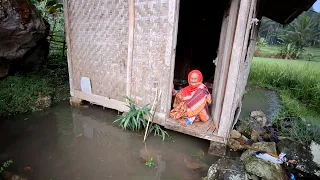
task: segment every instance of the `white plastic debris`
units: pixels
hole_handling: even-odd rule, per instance
[[[266,153],[256,153],[255,155],[256,157],[264,160],[268,162],[272,162],[276,164],[281,164],[286,161],[285,160],[284,158],[286,154],[282,153],[278,156],[281,158],[277,158],[270,155]]]

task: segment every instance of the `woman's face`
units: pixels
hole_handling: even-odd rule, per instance
[[[198,80],[199,76],[198,78],[198,74],[194,73],[193,73],[190,78],[190,85],[192,85],[193,86],[198,84],[199,83]]]

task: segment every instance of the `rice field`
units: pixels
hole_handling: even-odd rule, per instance
[[[280,94],[281,99],[283,104],[291,115],[295,115],[307,117],[313,121],[316,121],[320,123],[320,115],[315,112],[320,112],[320,58],[319,62],[313,61],[293,60],[273,59],[267,58],[255,57],[253,60],[252,66],[249,77],[249,85],[256,85],[273,89],[277,90]]]
[[[308,54],[312,54],[313,55],[313,59],[312,57],[311,61],[320,62],[320,48],[305,48],[305,52],[304,52],[301,60],[308,60]],[[261,47],[260,54],[263,56],[269,56],[276,55],[278,53],[279,49],[279,47],[275,46],[267,46],[265,47]]]

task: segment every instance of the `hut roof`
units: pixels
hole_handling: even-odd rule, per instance
[[[310,9],[312,5],[317,1],[315,0],[261,0],[260,3],[260,9],[261,15],[273,20],[279,23],[283,24],[287,24],[291,22],[304,11]]]

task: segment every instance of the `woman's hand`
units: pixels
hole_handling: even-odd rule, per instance
[[[178,92],[174,89],[174,85],[173,83],[172,90],[172,94],[176,95],[175,94]]]

